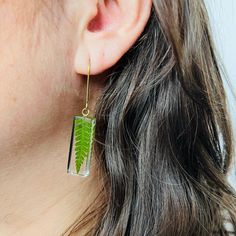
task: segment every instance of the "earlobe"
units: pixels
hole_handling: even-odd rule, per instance
[[[87,21],[87,26],[82,33],[81,41],[78,44],[75,57],[75,71],[80,74],[85,74],[89,59],[91,63],[91,75],[99,74],[107,70],[118,62],[123,55],[128,51],[139,37],[144,29],[150,16],[151,6],[152,5],[151,0],[110,0],[100,0],[96,6],[97,8],[97,14],[91,19]],[[132,8],[132,14],[130,11]]]

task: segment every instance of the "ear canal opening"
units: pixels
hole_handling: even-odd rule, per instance
[[[91,32],[96,32],[104,30],[105,31],[109,31],[117,27],[121,19],[120,12],[118,5],[117,5],[115,0],[104,0],[102,1],[97,3],[97,15],[92,19],[88,25],[88,30]]]
[[[101,11],[99,4],[98,5],[98,12],[96,16],[91,20],[88,26],[88,30],[92,32],[96,32],[102,30],[103,26],[103,21]]]

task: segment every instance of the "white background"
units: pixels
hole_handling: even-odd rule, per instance
[[[229,107],[233,123],[233,129],[235,140],[234,145],[236,150],[236,98],[235,96],[236,92],[236,0],[205,0],[208,10],[210,18],[213,35],[216,45],[218,53],[222,60],[227,73],[227,76],[229,80],[231,85],[229,87],[226,83],[225,86],[227,92]],[[236,162],[230,176],[230,181],[232,185],[236,188]],[[232,94],[231,89],[233,92]]]

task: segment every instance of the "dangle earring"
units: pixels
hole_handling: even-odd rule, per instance
[[[90,111],[88,107],[89,99],[89,93],[90,71],[90,61],[89,61],[87,78],[86,95],[86,99],[85,106],[82,111],[82,115],[74,116],[72,129],[71,136],[68,161],[67,168],[67,173],[74,175],[77,175],[85,177],[90,174],[90,167],[93,149],[93,144],[95,133],[96,118],[89,116]]]

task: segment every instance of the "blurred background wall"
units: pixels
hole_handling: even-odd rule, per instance
[[[213,35],[219,55],[221,58],[227,73],[228,79],[229,77],[230,85],[225,82],[225,86],[227,93],[230,113],[233,121],[233,129],[235,140],[234,145],[236,150],[236,97],[234,97],[233,93],[236,94],[236,0],[205,0],[208,10],[210,18]],[[229,177],[231,184],[236,188],[236,160],[234,165]],[[231,89],[233,92],[232,94]]]

